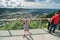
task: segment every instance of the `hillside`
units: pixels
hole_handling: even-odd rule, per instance
[[[51,15],[56,11],[60,9],[25,9],[19,8],[21,9],[15,8],[0,8],[1,9],[0,12],[0,19],[3,19],[10,18],[8,19],[13,18],[22,17],[20,18],[28,17],[30,13],[31,14],[32,14],[33,17],[48,17],[49,16],[50,18],[50,14]]]

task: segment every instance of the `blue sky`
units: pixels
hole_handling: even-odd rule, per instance
[[[34,0],[37,2],[45,2],[54,3],[59,4],[60,2],[60,0]]]

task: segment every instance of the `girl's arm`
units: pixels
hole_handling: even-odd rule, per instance
[[[27,23],[30,23],[30,19],[29,19]]]
[[[30,14],[28,21],[28,24],[32,19],[32,15]]]

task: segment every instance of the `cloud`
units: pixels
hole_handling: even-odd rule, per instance
[[[47,3],[58,3],[56,4],[60,3],[60,0],[46,0],[42,2]]]
[[[35,0],[35,2],[41,2],[46,0]]]
[[[56,2],[59,2],[59,0],[56,1],[56,0],[35,0],[35,2],[26,2],[24,0],[13,0],[13,1],[11,0],[8,2],[8,5],[5,3],[6,2],[6,0],[2,0],[3,2],[2,3],[0,2],[0,7],[3,7],[3,8],[6,7],[6,8],[21,8],[22,7],[22,8],[38,8],[39,9],[40,8],[41,9],[41,8],[60,9],[60,4]],[[1,3],[3,6],[1,6]],[[3,7],[3,6],[5,6]],[[13,4],[12,3],[13,3]]]
[[[60,2],[60,0],[51,0],[51,2]]]
[[[60,4],[60,0],[35,0],[35,2],[46,3],[51,3]]]
[[[41,8],[39,9],[43,8],[47,8],[56,9],[60,9],[60,4],[53,3],[49,3],[48,0],[45,4],[45,2],[39,2],[41,3],[37,2],[31,2],[33,3],[29,2],[25,2],[21,4],[24,5],[26,9],[27,8]]]

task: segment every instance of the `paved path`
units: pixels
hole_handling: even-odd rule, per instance
[[[30,29],[30,31],[32,34],[32,36],[33,40],[60,40],[60,31],[58,30],[56,30],[56,32],[52,34],[49,34],[47,30],[45,29]],[[9,33],[6,29],[6,31],[0,31],[0,40],[28,40],[28,38],[31,39],[28,37],[23,38],[22,34],[23,36],[23,30],[10,30],[10,31]]]

